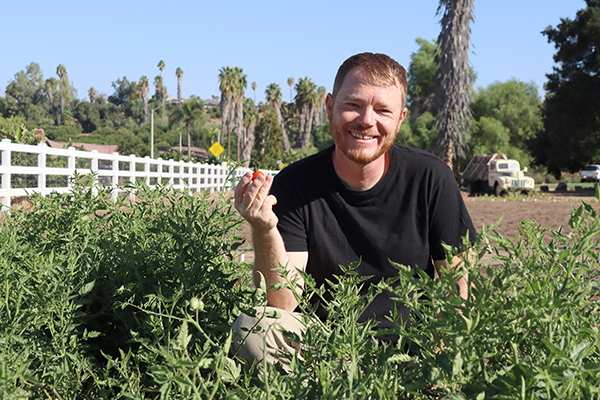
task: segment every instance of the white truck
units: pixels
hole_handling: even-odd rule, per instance
[[[525,176],[527,169],[521,170],[518,160],[509,159],[503,154],[494,153],[490,155],[477,154],[473,156],[467,167],[461,176],[462,182],[467,184],[469,192],[472,194],[482,190],[493,191],[498,196],[509,189],[525,191],[530,191],[534,189],[535,185],[533,178]]]
[[[581,178],[581,182],[600,182],[600,165],[594,164],[588,164],[583,167],[580,171]]]

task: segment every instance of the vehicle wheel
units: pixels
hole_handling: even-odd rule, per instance
[[[467,186],[467,190],[471,196],[475,196],[478,190],[478,186],[477,183],[473,182],[470,182]]]
[[[502,191],[498,183],[496,183],[494,187],[494,191],[496,196],[498,197],[502,196]]]

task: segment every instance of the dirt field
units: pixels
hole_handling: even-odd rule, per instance
[[[572,231],[568,224],[572,210],[572,206],[579,207],[581,200],[598,208],[598,202],[593,195],[593,191],[579,191],[581,192],[551,193],[543,194],[539,193],[523,201],[512,201],[491,196],[469,197],[468,193],[464,192],[463,197],[476,229],[480,233],[482,226],[490,226],[501,218],[502,220],[496,229],[500,234],[511,239],[518,235],[518,229],[521,225],[521,219],[533,221],[545,228],[550,227],[556,229],[562,225],[565,233]],[[243,249],[251,249],[252,245],[249,227],[245,224],[242,235],[248,239]],[[249,251],[244,254],[244,261],[253,262],[253,253]]]
[[[488,226],[503,218],[496,230],[505,237],[514,238],[518,233],[518,229],[521,225],[521,220],[533,221],[545,228],[550,227],[556,229],[563,225],[563,232],[569,232],[573,231],[568,225],[573,206],[578,208],[583,201],[597,208],[598,203],[590,190],[588,195],[586,192],[549,193],[522,201],[506,201],[502,198],[488,197],[470,197],[464,192],[463,197],[476,229],[480,231],[483,225]]]

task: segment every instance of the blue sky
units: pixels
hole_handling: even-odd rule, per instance
[[[125,75],[131,82],[146,74],[151,83],[160,72],[156,64],[162,59],[165,63],[165,83],[171,96],[176,96],[177,88],[176,67],[183,69],[183,97],[194,95],[207,99],[218,94],[218,71],[225,66],[241,67],[248,78],[247,97],[255,96],[249,83],[257,82],[256,101],[264,100],[265,87],[271,83],[280,84],[285,102],[290,99],[287,77],[308,77],[330,92],[337,68],[350,55],[365,51],[386,53],[408,68],[411,54],[417,50],[415,38],[435,39],[441,30],[436,13],[438,2],[433,0],[361,1],[306,0],[301,2],[275,1],[147,1],[112,0],[96,1],[35,0],[24,2],[6,0],[1,8],[0,35],[0,96],[17,72],[36,61],[43,70],[45,78],[56,75],[56,66],[64,64],[80,98],[87,97],[88,88],[94,87],[98,93],[113,94],[111,83]],[[585,7],[584,0],[476,0],[472,27],[470,62],[478,77],[474,87],[486,86],[496,81],[502,82],[512,78],[536,84],[542,98],[545,74],[552,71],[554,48],[540,32],[548,26],[556,26],[562,18],[574,18],[577,11]]]

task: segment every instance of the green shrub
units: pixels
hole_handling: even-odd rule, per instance
[[[136,203],[126,202],[127,196],[113,203],[108,189],[99,188],[98,196],[79,178],[72,193],[46,197],[32,196],[32,212],[15,210],[5,220],[0,235],[0,270],[4,278],[0,286],[3,295],[0,304],[1,321],[0,398],[15,396],[21,392],[36,396],[55,390],[64,398],[96,397],[111,398],[126,394],[131,382],[121,387],[122,371],[113,365],[130,360],[144,375],[137,375],[142,392],[152,393],[156,384],[146,369],[158,359],[164,362],[158,353],[151,356],[145,347],[159,345],[158,340],[168,341],[180,325],[168,316],[185,307],[192,297],[202,298],[206,308],[199,314],[204,335],[197,339],[211,350],[228,335],[228,329],[238,313],[237,304],[244,298],[253,298],[249,290],[233,289],[234,284],[248,267],[234,260],[233,252],[242,242],[235,234],[241,220],[222,196],[192,195],[164,188],[154,191],[142,186],[138,187]]]
[[[114,203],[107,188],[91,189],[89,180],[79,177],[71,194],[33,197],[30,211],[15,211],[5,216],[0,234],[0,363],[0,398],[121,398],[342,399],[346,398],[369,399],[591,399],[600,397],[600,350],[598,306],[598,242],[600,223],[596,210],[585,204],[573,212],[570,223],[575,232],[568,235],[525,221],[515,243],[487,229],[462,271],[445,271],[440,279],[414,278],[412,269],[397,265],[398,276],[369,287],[364,296],[358,295],[365,279],[354,274],[355,263],[331,283],[332,297],[326,301],[323,290],[306,274],[305,295],[299,299],[304,319],[312,322],[301,342],[305,362],[291,355],[291,373],[286,373],[278,366],[261,365],[246,372],[230,349],[230,326],[241,311],[252,312],[254,306],[265,305],[265,287],[253,289],[245,278],[251,266],[235,261],[233,254],[242,241],[236,234],[241,221],[224,196],[192,195],[163,188],[153,191],[138,185],[134,204],[122,197]],[[387,289],[412,308],[411,328],[399,323],[389,332],[376,332],[374,320],[358,324],[357,319],[373,297]],[[315,319],[309,297],[318,297],[333,317],[324,322]],[[468,271],[471,297],[461,301],[454,281]],[[379,342],[372,337],[385,333],[401,336],[398,346]]]

